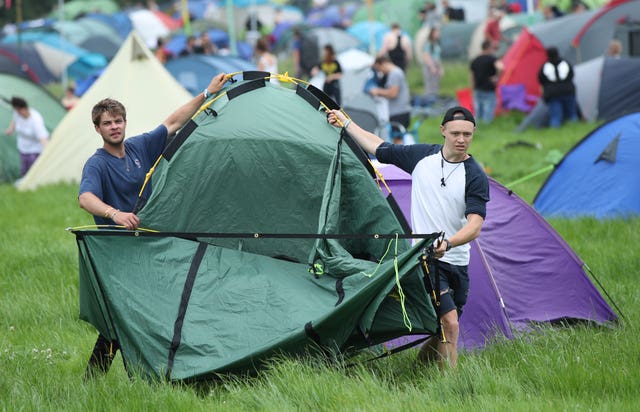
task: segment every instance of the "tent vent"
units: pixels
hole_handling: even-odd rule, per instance
[[[131,57],[131,61],[141,60],[145,60],[148,59],[147,49],[143,46],[140,43],[139,39],[135,37],[132,40]]]
[[[619,143],[621,133],[618,133],[616,136],[607,146],[595,161],[594,164],[602,160],[607,161],[611,163],[615,163],[617,154],[618,143]]]

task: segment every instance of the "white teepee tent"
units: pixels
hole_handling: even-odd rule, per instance
[[[79,182],[84,162],[103,144],[91,121],[91,111],[96,102],[104,98],[111,97],[123,103],[127,110],[127,136],[133,136],[153,129],[178,107],[191,99],[191,94],[179,84],[154,56],[138,35],[132,32],[101,76],[94,83],[82,97],[77,104],[61,121],[52,134],[48,145],[18,186],[20,190],[34,189],[41,185],[63,182]]]

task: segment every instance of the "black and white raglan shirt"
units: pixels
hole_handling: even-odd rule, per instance
[[[384,141],[377,149],[376,156],[380,162],[395,165],[412,175],[411,213],[412,232],[423,234],[438,232],[444,232],[446,237],[454,235],[467,223],[467,214],[477,214],[484,218],[486,217],[486,204],[489,200],[489,186],[488,179],[481,166],[471,157],[459,163],[447,162],[442,154],[442,144],[395,145]],[[469,265],[470,245],[468,243],[451,249],[440,260],[454,265],[465,266]]]

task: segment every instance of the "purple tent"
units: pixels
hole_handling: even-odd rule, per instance
[[[487,205],[487,217],[480,237],[472,242],[469,272],[471,280],[471,287],[466,306],[460,320],[460,333],[459,346],[468,350],[484,347],[494,336],[501,334],[509,338],[520,331],[526,331],[531,324],[538,322],[550,322],[565,319],[578,319],[603,323],[617,320],[617,316],[592,283],[583,269],[584,263],[550,225],[528,204],[512,192],[494,180],[490,179],[490,201]],[[398,168],[390,165],[380,165],[379,169],[404,215],[410,223],[411,176]],[[406,336],[387,343],[388,347],[395,347],[419,338],[415,336]]]

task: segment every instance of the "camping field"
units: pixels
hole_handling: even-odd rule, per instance
[[[93,223],[91,218],[77,206],[77,185],[57,185],[20,193],[10,184],[0,186],[0,407],[2,411],[173,410],[183,411],[294,410],[344,410],[419,411],[430,410],[563,410],[634,411],[640,403],[640,341],[637,330],[640,318],[640,295],[637,290],[640,261],[637,244],[640,239],[640,219],[601,221],[590,219],[554,220],[550,222],[586,263],[625,317],[616,325],[605,327],[591,325],[555,326],[543,325],[535,332],[510,341],[500,339],[481,351],[462,354],[457,371],[440,372],[436,367],[421,367],[415,363],[415,349],[373,362],[358,364],[353,367],[287,359],[273,359],[270,368],[254,378],[223,378],[220,382],[198,386],[176,385],[127,377],[119,354],[108,376],[85,384],[82,374],[97,334],[93,327],[79,320],[77,250],[74,236],[64,229]],[[514,114],[499,117],[493,125],[479,127],[470,151],[494,177],[504,185],[535,175],[510,187],[530,203],[548,173],[534,174],[556,161],[597,124],[584,123],[568,125],[559,130],[532,130],[519,134],[512,133],[522,116]],[[420,124],[420,141],[435,142],[441,139],[436,129],[440,119],[432,118]]]

